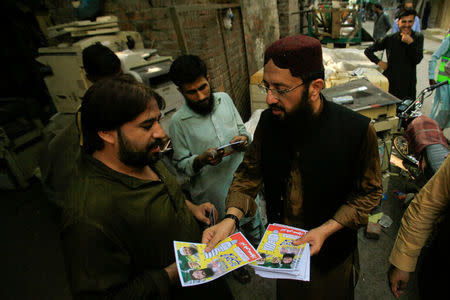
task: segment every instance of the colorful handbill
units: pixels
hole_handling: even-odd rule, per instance
[[[292,242],[304,235],[307,231],[297,228],[279,224],[269,224],[269,225],[258,247],[257,252],[261,255],[261,259],[251,264],[257,274],[263,277],[293,279],[309,281],[309,263],[310,259],[309,244],[305,244],[294,246]]]
[[[223,155],[223,157],[230,155],[234,153],[234,150],[232,146],[234,145],[243,143],[243,141],[241,140],[239,141],[238,141],[221,146],[216,149],[218,153]]]
[[[177,265],[180,279],[182,286],[189,286],[201,284],[216,279],[229,272],[261,258],[257,252],[242,234],[239,232],[230,236],[224,240],[208,253],[204,252],[207,244],[192,243],[186,242],[174,241],[174,246]]]

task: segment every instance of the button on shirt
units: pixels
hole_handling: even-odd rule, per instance
[[[241,135],[247,136],[250,143],[250,135],[246,130],[243,122],[231,99],[228,94],[221,92],[213,94],[215,105],[212,112],[207,115],[201,115],[193,111],[185,104],[173,116],[169,128],[170,134],[174,148],[173,162],[180,173],[189,177],[190,181],[189,187],[192,199],[194,203],[199,204],[206,202],[210,202],[215,205],[219,213],[219,217],[223,218],[225,210],[225,199],[232,181],[234,172],[242,161],[244,154],[243,152],[236,152],[226,157],[216,166],[207,165],[201,168],[199,172],[195,172],[193,168],[193,164],[196,157],[211,147],[218,147],[229,143],[233,137]]]

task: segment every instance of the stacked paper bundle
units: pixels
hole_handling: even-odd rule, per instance
[[[290,279],[306,281],[310,281],[310,249],[308,243],[296,246],[291,242],[303,236],[307,231],[297,228],[279,224],[269,224],[269,225],[259,245],[257,250],[262,258],[250,264],[255,270],[256,274],[262,277],[269,278],[286,279]]]
[[[97,35],[102,34],[108,34],[115,33],[120,31],[118,23],[118,18],[115,16],[102,16],[96,18],[96,21],[82,20],[84,21],[77,21],[58,25],[47,28],[48,32],[47,31],[48,38],[53,38],[70,33],[70,37],[81,37]]]

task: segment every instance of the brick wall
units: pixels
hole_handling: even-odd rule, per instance
[[[76,18],[75,11],[71,2],[72,1],[60,0],[45,0],[45,4],[49,10],[49,14],[51,18],[55,24],[61,24],[71,22],[76,20]]]
[[[279,15],[280,31],[280,37],[284,37],[290,35],[291,29],[289,9],[290,5],[289,4],[290,0],[278,0],[278,11]]]
[[[181,54],[178,45],[177,36],[170,15],[169,7],[151,7],[148,1],[140,0],[125,1],[125,0],[120,1],[104,0],[104,15],[114,15],[118,17],[120,29],[126,31],[136,31],[140,33],[145,47],[158,49],[158,54],[176,57]]]
[[[263,57],[265,49],[273,42],[280,38],[280,31],[278,17],[277,0],[272,0],[260,1],[259,5],[255,5],[253,0],[241,0],[244,25],[245,40],[248,66],[248,71],[251,76],[263,67]]]
[[[300,33],[300,15],[298,14],[290,14],[289,23],[289,29],[290,27],[289,35],[292,35]],[[296,1],[291,0],[290,2],[289,0],[289,12],[291,13],[300,11],[299,10],[299,6],[298,2],[303,0],[294,0]]]
[[[232,11],[234,16],[232,29],[228,30],[223,27],[223,19],[227,9],[208,9],[181,11],[178,13],[181,27],[184,31],[188,52],[200,56],[206,63],[211,79],[212,88],[216,91],[225,91],[231,96],[235,103],[236,107],[244,120],[248,119],[250,115],[250,106],[248,86],[249,82],[242,24],[242,16],[239,8],[233,8]]]
[[[234,17],[232,30],[228,30],[224,29],[222,33],[223,34],[224,46],[230,81],[230,90],[232,90],[232,97],[236,99],[235,103],[238,110],[244,119],[248,119],[250,115],[249,80],[247,69],[246,53],[244,45],[244,36],[241,11],[238,8],[233,10]],[[223,17],[223,13],[219,15]]]
[[[295,34],[300,33],[299,22],[299,14],[291,14],[298,11],[298,2],[302,0],[277,0],[278,11],[279,15],[280,37],[283,37]]]

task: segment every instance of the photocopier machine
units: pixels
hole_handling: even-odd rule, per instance
[[[96,43],[100,43],[114,51],[121,61],[122,69],[125,74],[130,74],[139,81],[149,86],[165,99],[166,107],[162,113],[165,115],[179,108],[183,103],[183,97],[174,84],[170,81],[168,74],[172,61],[171,56],[160,56],[155,49],[145,49],[140,36],[138,32],[121,31],[113,35],[102,35],[90,37],[79,41],[69,46],[60,45],[55,47],[40,48],[37,60],[43,64],[50,67],[53,74],[44,78],[46,84],[51,96],[56,109],[59,113],[75,113],[81,103],[82,97],[91,83],[87,80],[82,63],[82,52],[84,48]],[[129,49],[130,39],[134,47]]]

